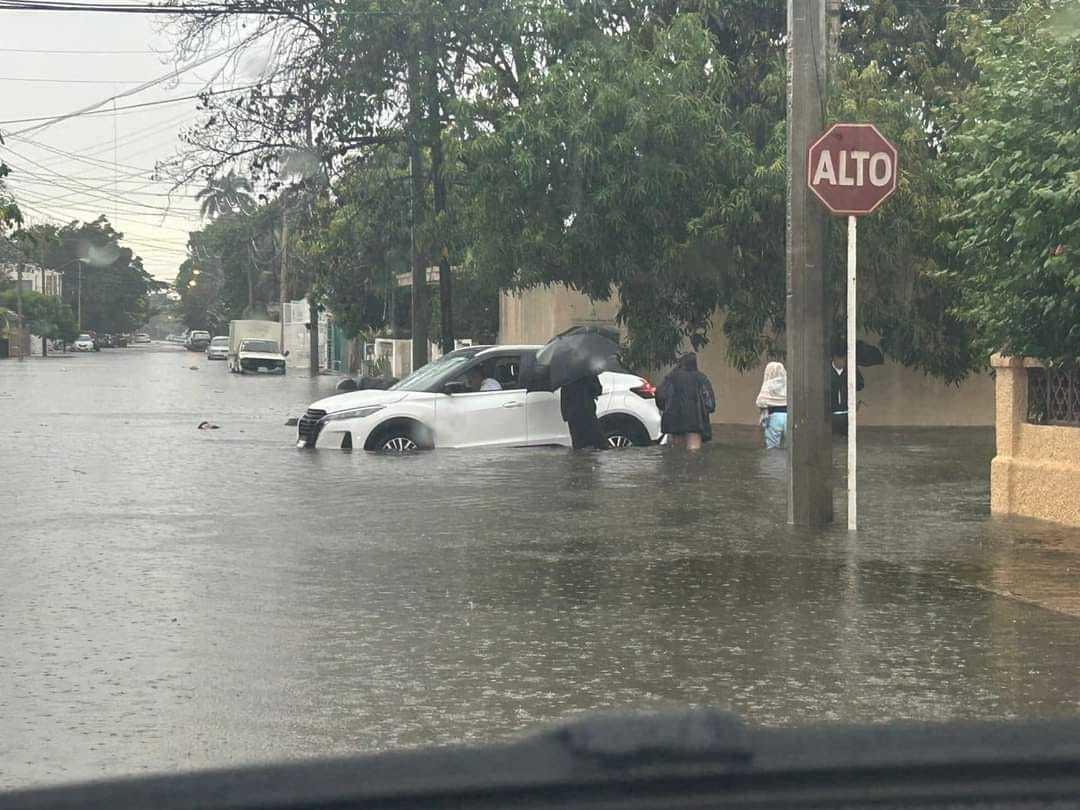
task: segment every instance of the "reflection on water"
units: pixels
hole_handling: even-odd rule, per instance
[[[577,455],[560,449],[439,452],[401,459],[332,451],[296,452],[284,420],[335,383],[331,378],[238,378],[196,354],[132,350],[0,367],[0,413],[18,471],[3,488],[5,579],[0,605],[0,786],[501,737],[581,710],[697,704],[731,707],[759,724],[1075,714],[1080,696],[1077,619],[1028,604],[1078,592],[1078,534],[1030,523],[993,521],[988,515],[987,468],[993,447],[988,430],[864,432],[859,536],[842,531],[844,499],[838,490],[836,528],[818,535],[785,526],[785,456],[754,448],[745,431],[725,432],[698,456],[659,448]],[[212,432],[194,429],[205,418],[223,426]]]

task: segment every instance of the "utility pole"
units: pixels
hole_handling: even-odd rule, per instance
[[[40,269],[41,275],[41,291],[43,296],[47,293],[46,282],[46,270],[44,260],[44,244],[43,239],[38,239]],[[42,354],[43,358],[48,356],[47,337],[42,334]]]
[[[287,289],[288,249],[288,231],[287,202],[283,194],[282,199],[282,250],[280,274],[280,312],[279,316],[280,324],[280,331],[279,350],[284,356],[285,348],[285,320]]]
[[[318,377],[320,370],[320,356],[319,345],[320,341],[319,318],[318,307],[309,292],[308,302],[309,306],[309,369],[312,377]]]
[[[832,461],[831,424],[828,417],[828,347],[831,319],[824,261],[825,212],[807,186],[808,147],[823,131],[827,83],[826,24],[826,0],[788,0],[788,93],[787,296],[786,331],[789,386],[788,523],[817,529],[833,520],[831,475]]]
[[[82,321],[82,297],[81,293],[82,285],[82,259],[77,259],[78,264],[77,287],[77,329],[79,333],[81,333]]]
[[[25,331],[23,318],[22,295],[23,261],[18,261],[17,266],[16,301],[17,305],[18,337],[18,358],[20,362],[24,362],[24,348],[25,342],[24,333]]]

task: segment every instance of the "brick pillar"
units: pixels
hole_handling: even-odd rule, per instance
[[[996,418],[996,455],[991,464],[991,512],[997,514],[1012,513],[1013,469],[1019,450],[1020,425],[1027,419],[1028,372],[1022,357],[1005,357],[996,354],[991,357],[991,365],[996,371],[995,394]]]

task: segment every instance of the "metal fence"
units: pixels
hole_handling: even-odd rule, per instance
[[[1032,424],[1073,426],[1080,427],[1080,365],[1066,369],[1028,368],[1028,408],[1027,421]]]

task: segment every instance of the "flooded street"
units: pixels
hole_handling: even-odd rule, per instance
[[[0,365],[0,418],[4,433],[0,602],[0,788],[118,775],[361,752],[434,743],[491,741],[583,710],[703,704],[732,708],[757,724],[1043,716],[1080,713],[1080,620],[1074,615],[1080,579],[1080,538],[1076,531],[990,517],[987,492],[992,430],[868,431],[861,435],[860,534],[843,531],[843,492],[837,489],[837,527],[820,536],[785,525],[785,456],[757,449],[749,432],[724,432],[697,457],[654,447],[599,455],[556,449],[441,451],[401,458],[335,451],[297,451],[285,420],[334,387],[335,377],[237,377],[199,354],[157,345]],[[203,419],[218,423],[219,431],[196,430]]]

